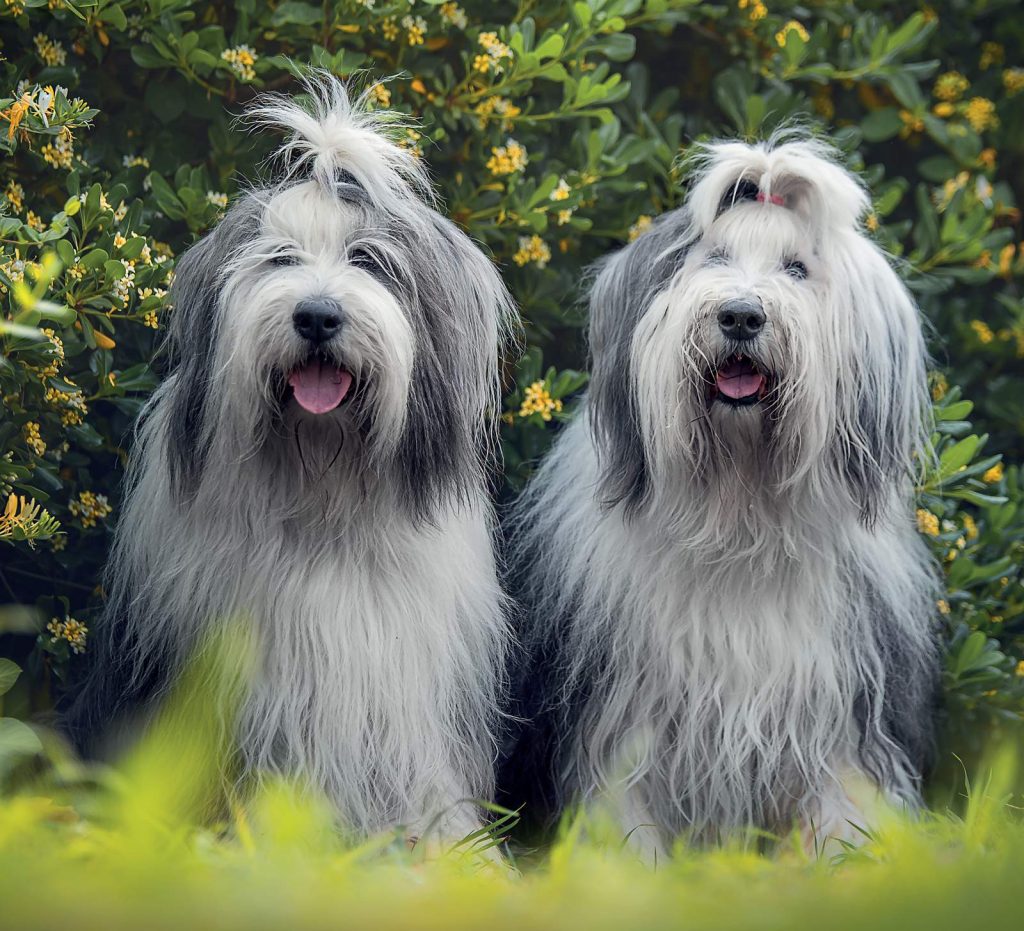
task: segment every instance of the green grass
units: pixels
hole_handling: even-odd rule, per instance
[[[989,769],[985,784],[973,787],[962,816],[937,812],[915,822],[899,817],[879,827],[870,840],[835,863],[808,860],[793,844],[770,858],[737,847],[701,852],[684,850],[654,870],[639,864],[621,844],[576,820],[543,858],[520,873],[498,867],[460,847],[430,860],[389,837],[348,847],[333,830],[327,808],[280,785],[267,785],[246,806],[236,805],[220,825],[204,827],[183,814],[182,799],[197,798],[198,781],[210,770],[176,751],[177,765],[151,743],[122,768],[96,774],[59,759],[43,781],[8,795],[0,804],[0,925],[6,929],[109,929],[129,928],[308,929],[349,927],[445,929],[630,928],[978,928],[1021,927],[1019,892],[1024,871],[1024,829],[1008,802],[1013,769],[1009,753]]]
[[[222,735],[211,696],[234,694],[211,683],[225,652],[209,649],[141,742],[115,768],[80,763],[55,736],[42,733],[43,752],[8,770],[7,787],[0,799],[0,929],[238,929],[401,928],[434,929],[647,928],[858,929],[1021,928],[1024,827],[1014,806],[1020,747],[1006,745],[949,809],[914,820],[895,816],[837,862],[812,861],[785,838],[771,857],[738,846],[701,852],[682,848],[654,870],[637,862],[619,838],[596,819],[567,823],[558,842],[516,872],[474,852],[490,839],[478,837],[431,858],[388,836],[353,846],[336,834],[328,806],[285,785],[269,782],[245,802],[223,798]]]

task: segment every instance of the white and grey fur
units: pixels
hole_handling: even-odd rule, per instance
[[[852,837],[871,815],[856,797],[865,778],[887,801],[914,807],[930,748],[937,663],[932,627],[936,580],[913,523],[911,470],[919,465],[926,436],[926,356],[916,306],[884,255],[859,229],[869,197],[827,146],[807,139],[710,145],[684,208],[662,216],[648,233],[598,265],[590,294],[591,383],[580,414],[561,436],[518,504],[513,517],[512,571],[527,611],[527,669],[519,684],[519,712],[531,721],[508,756],[505,798],[553,815],[574,801],[610,800],[632,842],[654,856],[683,834],[697,842],[717,841],[752,827],[782,832],[799,823],[811,847],[831,836]],[[770,390],[761,402],[737,408],[709,398],[717,368],[738,349],[716,325],[717,309],[733,298],[760,303],[767,320],[757,341],[744,348],[770,376]]]
[[[508,635],[492,547],[492,517],[486,482],[498,405],[498,352],[514,321],[513,306],[494,266],[466,235],[432,209],[425,169],[415,155],[392,140],[403,128],[395,114],[373,110],[330,77],[309,81],[310,110],[285,97],[268,97],[249,115],[256,124],[285,129],[284,174],[276,183],[244,193],[212,232],[187,252],[177,266],[169,335],[170,371],[142,417],[107,578],[108,605],[93,653],[93,673],[69,723],[75,734],[89,734],[142,700],[160,696],[213,624],[241,617],[256,634],[260,662],[238,722],[237,747],[242,772],[250,778],[271,772],[299,778],[330,797],[346,829],[361,835],[402,825],[413,836],[436,822],[448,837],[474,829],[480,818],[468,799],[490,798],[493,783],[494,735]],[[352,398],[326,415],[309,415],[287,397],[285,377],[308,352],[291,321],[298,301],[329,298],[342,308],[345,324],[324,351],[355,376]]]

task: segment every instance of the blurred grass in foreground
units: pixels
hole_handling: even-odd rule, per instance
[[[232,780],[224,735],[253,654],[233,636],[210,641],[144,739],[114,768],[82,765],[51,735],[41,733],[43,752],[15,766],[0,802],[0,927],[6,929],[306,929],[350,927],[435,929],[642,928],[876,928],[1021,928],[1019,891],[1024,870],[1024,827],[1016,809],[1019,748],[1005,747],[989,763],[952,810],[882,825],[865,845],[834,864],[810,861],[793,847],[770,859],[738,848],[703,852],[685,851],[653,871],[637,863],[616,838],[574,822],[548,854],[515,875],[458,848],[432,861],[389,836],[352,847],[340,838],[328,807],[293,788],[267,781],[244,806],[219,789]]]

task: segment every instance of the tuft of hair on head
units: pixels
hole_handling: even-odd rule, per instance
[[[855,230],[871,203],[867,191],[857,177],[839,163],[840,153],[826,141],[807,137],[795,137],[793,132],[779,132],[766,141],[753,144],[731,141],[699,144],[689,161],[697,173],[687,204],[693,225],[701,232],[706,231],[720,214],[743,202],[758,201],[767,209],[788,209],[797,214],[812,231]]]
[[[426,167],[412,149],[398,144],[412,126],[408,117],[396,111],[373,108],[371,88],[355,96],[344,82],[327,72],[313,71],[302,79],[304,95],[293,97],[280,94],[263,94],[241,118],[249,127],[282,130],[289,135],[275,155],[285,165],[285,181],[306,175],[334,194],[356,185],[375,206],[394,213],[411,199],[424,201],[433,207],[435,201]]]

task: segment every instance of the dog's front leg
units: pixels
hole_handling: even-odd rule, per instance
[[[803,848],[811,856],[830,858],[845,851],[850,846],[858,846],[866,842],[878,825],[895,812],[907,809],[907,804],[894,793],[885,790],[870,776],[857,766],[847,765],[837,771],[837,776],[831,780],[819,797],[807,801],[804,806],[805,812],[800,823],[800,837]]]
[[[453,776],[441,786],[424,791],[419,802],[403,821],[406,842],[410,848],[427,859],[435,859],[442,856],[480,856],[493,861],[501,860],[494,847],[488,847],[488,838],[478,834],[484,825],[478,798],[468,791],[461,780]]]

